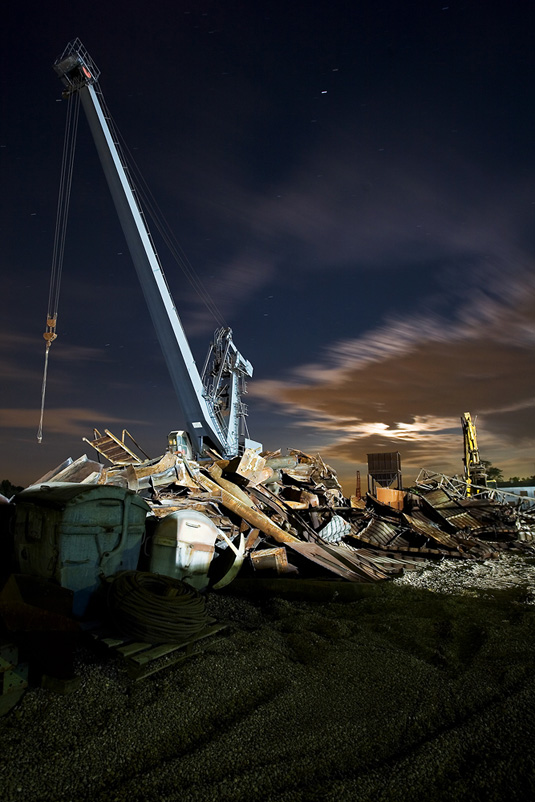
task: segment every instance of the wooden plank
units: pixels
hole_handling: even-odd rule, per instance
[[[185,648],[227,627],[225,624],[216,624],[206,628],[199,634],[185,641],[177,643],[160,644],[148,649],[140,654],[131,657],[130,661],[142,666],[151,661],[163,656],[176,650]]]
[[[146,668],[139,666],[130,661],[128,665],[128,673],[131,678],[137,681],[144,679],[156,673],[161,670],[166,669],[171,666],[175,666],[186,660],[188,655],[181,650],[176,657],[167,661],[162,665],[160,662],[149,664]]]
[[[174,652],[170,652],[166,655],[164,654],[161,659],[154,659],[144,664],[139,664],[139,659],[133,658],[127,660],[128,675],[136,681],[144,679],[160,671],[184,662],[190,657],[202,651],[202,647],[198,646],[199,642],[217,632],[224,630],[227,626],[221,624],[204,630],[199,637],[190,640],[181,644],[171,644],[175,647]]]
[[[124,660],[129,676],[135,680],[140,680],[170,666],[183,661],[190,655],[192,646],[214,634],[227,628],[228,624],[214,623],[209,625],[197,635],[179,643],[173,643],[153,644],[145,642],[131,642],[128,638],[110,637],[103,637],[105,631],[100,633],[92,632],[92,638],[105,645]],[[173,652],[177,652],[176,656],[172,658]],[[171,657],[165,661],[160,658]]]
[[[145,642],[131,642],[133,643],[128,643],[115,649],[117,652],[125,657],[129,657],[150,648],[152,644]]]
[[[187,644],[167,643],[165,644],[160,644],[147,649],[140,654],[131,657],[131,662],[134,662],[140,666],[166,655],[181,648]]]
[[[101,642],[111,649],[114,649],[128,642],[128,638],[111,638],[113,637],[102,638],[98,635],[94,635],[95,639],[99,640]]]

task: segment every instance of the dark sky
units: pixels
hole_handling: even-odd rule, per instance
[[[46,314],[66,106],[52,65],[69,41],[79,36],[101,70],[100,84],[113,117],[179,243],[255,371],[247,396],[250,434],[270,449],[293,447],[321,455],[338,470],[349,492],[370,451],[399,450],[407,480],[423,466],[455,474],[462,471],[461,413],[469,410],[477,419],[480,451],[508,476],[535,474],[533,348],[535,339],[534,12],[531,4],[512,1],[328,2],[166,2],[155,0],[142,6],[125,2],[11,4],[2,19],[2,107],[0,141],[3,317],[0,357],[2,372],[0,477],[26,485],[66,458],[88,452],[81,438],[106,427],[119,434],[125,426],[153,457],[164,451],[168,431],[184,425],[83,114],[80,123],[58,322],[58,338],[51,348],[43,444],[37,444]],[[216,324],[172,258],[161,252],[167,277],[198,364],[202,364]]]

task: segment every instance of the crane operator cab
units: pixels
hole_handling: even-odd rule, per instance
[[[187,432],[183,430],[177,430],[169,432],[168,436],[168,452],[180,454],[189,460],[193,460],[193,450],[190,438]]]

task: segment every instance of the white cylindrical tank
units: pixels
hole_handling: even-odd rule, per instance
[[[208,572],[215,550],[215,543],[220,531],[211,519],[202,512],[194,510],[180,510],[169,514],[159,521],[153,537],[149,571],[181,579],[198,590],[204,589],[208,584]]]

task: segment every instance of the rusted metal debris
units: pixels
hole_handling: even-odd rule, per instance
[[[373,585],[400,575],[425,561],[446,558],[489,559],[506,549],[530,550],[535,528],[535,508],[499,502],[484,494],[463,498],[454,483],[426,477],[424,485],[409,491],[374,486],[376,493],[347,499],[334,471],[321,457],[296,450],[258,454],[251,450],[229,461],[213,453],[198,463],[173,450],[155,459],[126,461],[125,451],[120,449],[107,466],[84,455],[76,460],[68,459],[3,506],[13,519],[3,530],[3,572],[0,584],[0,626],[21,641],[47,680],[67,692],[75,678],[71,637],[95,620],[110,632],[96,639],[128,658],[136,676],[146,676],[189,654],[191,642],[177,637],[157,646],[121,630],[110,610],[106,582],[115,582],[125,570],[154,577],[169,576],[202,593],[230,585],[238,592],[299,598],[352,600],[372,591]],[[70,497],[78,499],[75,528],[68,525]],[[143,624],[145,611],[128,608],[128,614]],[[207,626],[198,638],[212,637],[219,627]],[[133,507],[143,508],[139,522],[129,514]],[[111,496],[121,496],[114,505],[116,515],[112,517]],[[61,572],[52,578],[49,568],[54,564]],[[37,559],[43,548],[50,560]],[[59,500],[51,513],[51,497]],[[51,526],[56,514],[58,527]]]
[[[336,474],[319,455],[309,455],[296,449],[283,456],[280,451],[261,454],[247,449],[243,455],[228,461],[214,455],[202,462],[189,461],[183,454],[169,452],[154,460],[124,462],[124,452],[116,463],[106,467],[83,456],[74,462],[65,463],[42,478],[47,482],[61,481],[118,485],[134,491],[147,500],[154,525],[173,512],[190,509],[205,514],[223,535],[216,545],[214,563],[222,565],[228,545],[243,537],[245,559],[240,569],[240,577],[328,578],[363,583],[388,579],[413,566],[416,560],[450,557],[483,559],[494,556],[500,551],[518,544],[518,511],[512,505],[499,503],[487,497],[457,498],[451,490],[435,483],[409,492],[398,490],[385,493],[367,494],[365,498],[345,498]],[[146,544],[145,553],[150,552],[150,542]],[[223,572],[215,570],[220,580]],[[229,576],[237,573],[236,566]]]

